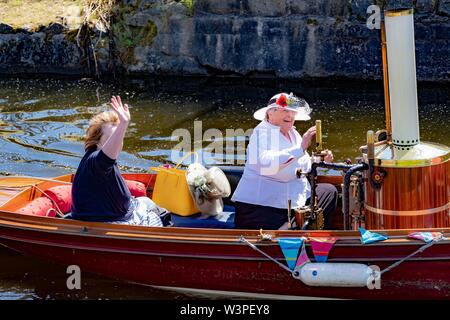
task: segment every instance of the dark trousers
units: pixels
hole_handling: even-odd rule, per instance
[[[240,202],[236,202],[235,205],[236,209],[235,224],[237,229],[259,229],[274,230],[279,229],[282,225],[288,221],[288,214],[287,209],[283,209]],[[318,206],[324,209],[324,229],[331,229],[331,220],[336,210],[337,204],[338,193],[335,187],[330,184],[318,184],[317,187]],[[310,204],[310,199],[308,199],[306,204]],[[294,217],[294,212],[292,212],[290,217]]]

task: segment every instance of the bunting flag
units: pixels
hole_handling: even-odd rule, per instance
[[[408,237],[424,241],[426,243],[428,243],[434,240],[437,240],[442,238],[443,236],[443,234],[439,232],[415,232],[408,234]]]
[[[335,238],[310,238],[311,240],[311,245],[315,258],[317,262],[326,262],[328,258],[328,255],[330,251],[337,239]]]
[[[306,252],[305,243],[307,241],[303,241],[303,242],[300,254],[297,260],[295,267],[297,268],[301,268],[304,264],[309,263],[310,263],[310,260]]]
[[[303,243],[303,239],[301,238],[278,238],[278,242],[281,249],[283,253],[289,268],[292,270],[294,270],[297,257],[299,250]]]
[[[360,227],[359,230],[361,234],[361,242],[364,244],[368,244],[380,241],[383,241],[389,238],[387,236],[365,230],[365,229]]]

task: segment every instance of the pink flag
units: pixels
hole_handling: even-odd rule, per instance
[[[314,255],[317,262],[326,262],[328,258],[328,255],[330,251],[337,239],[335,238],[311,238],[311,244]]]
[[[438,240],[442,238],[443,236],[443,234],[439,232],[415,232],[408,234],[408,237],[424,241],[424,242],[428,243],[434,240]]]
[[[301,267],[305,264],[310,262],[310,260],[306,252],[305,245],[306,241],[306,237],[302,245],[301,251],[296,262],[296,269],[297,267]]]

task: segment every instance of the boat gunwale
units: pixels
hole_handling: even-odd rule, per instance
[[[231,260],[260,261],[271,261],[263,256],[253,256],[231,255],[192,254],[180,253],[181,254],[156,251],[155,252],[139,250],[126,250],[114,248],[110,248],[90,246],[69,245],[32,239],[23,240],[23,238],[7,236],[2,236],[0,237],[9,241],[24,242],[30,244],[42,246],[57,247],[72,250],[79,250],[105,252],[120,254],[128,254],[154,256],[174,258],[205,259]],[[399,261],[398,257],[351,257],[342,256],[338,257],[329,257],[328,262],[357,262],[361,263],[374,262],[386,262]],[[409,261],[450,261],[450,256],[440,256],[438,257],[413,257],[407,260]],[[283,263],[286,258],[280,257],[273,257],[273,259]]]
[[[242,235],[250,241],[262,246],[277,245],[277,241],[260,241],[260,230],[234,229],[190,228],[176,227],[154,227],[134,226],[95,222],[90,222],[24,215],[12,212],[0,211],[0,227],[5,227],[24,230],[74,236],[92,237],[141,241],[183,242],[213,244],[233,244],[238,245],[242,244],[239,240]],[[320,237],[338,237],[335,246],[369,246],[360,242],[359,232],[351,230],[347,231],[339,230],[310,230],[306,231],[296,230],[264,230],[263,232],[272,235],[272,239],[287,237],[305,237],[309,238]],[[437,228],[435,229],[413,229],[391,230],[372,230],[387,234],[390,238],[382,242],[370,244],[370,246],[394,246],[423,244],[418,240],[407,238],[408,233],[426,230],[428,232],[442,232],[446,238],[438,243],[450,243],[450,228]]]

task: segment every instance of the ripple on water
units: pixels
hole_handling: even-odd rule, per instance
[[[27,100],[20,102],[20,104],[25,105],[31,105],[36,104],[42,100],[38,99],[30,99],[28,100]]]

